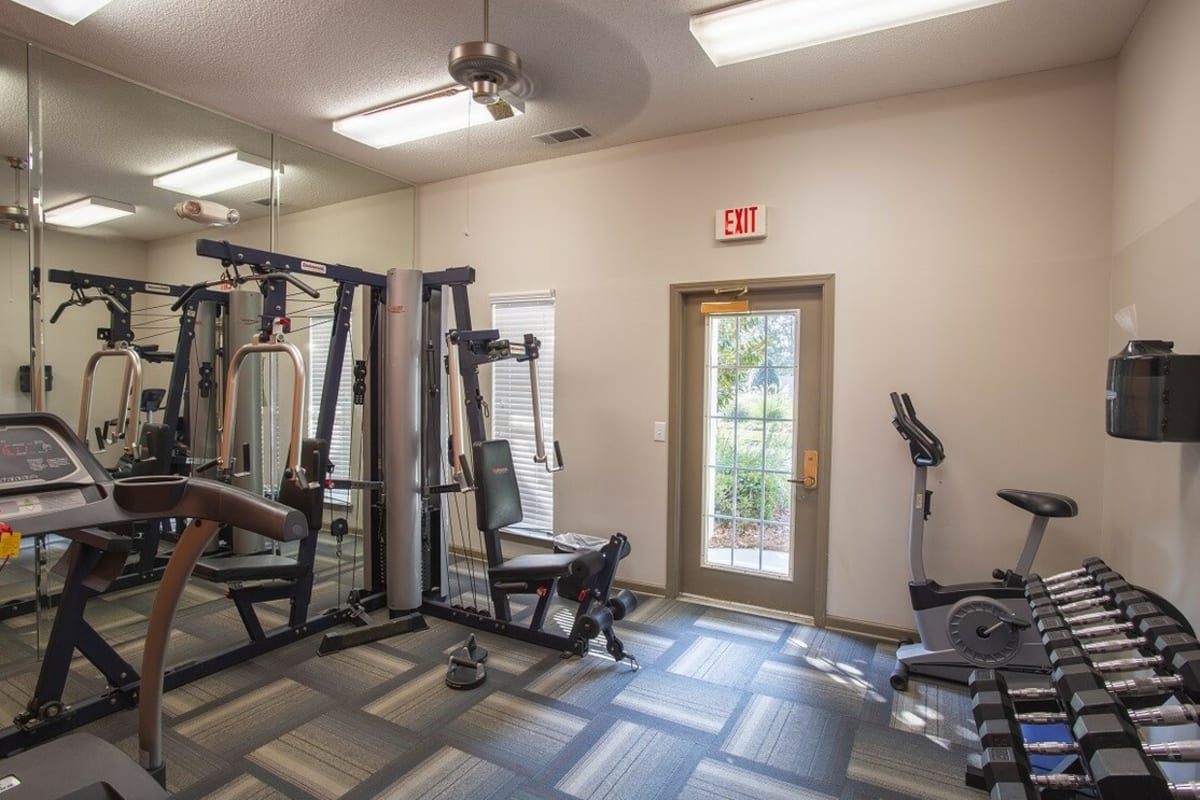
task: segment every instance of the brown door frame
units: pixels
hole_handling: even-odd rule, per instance
[[[829,552],[829,503],[830,493],[832,390],[834,339],[834,274],[808,276],[744,279],[672,284],[670,288],[669,344],[668,472],[667,557],[666,593],[669,598],[679,596],[681,587],[680,571],[682,498],[681,488],[683,419],[683,387],[682,328],[685,299],[698,295],[713,295],[714,290],[745,286],[751,289],[820,289],[822,318],[819,414],[820,478],[817,489],[818,515],[814,572],[813,622],[823,627],[827,617],[828,556]]]

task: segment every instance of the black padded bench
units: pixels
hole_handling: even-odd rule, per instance
[[[528,625],[528,634],[537,641],[550,642],[580,656],[587,654],[590,640],[603,635],[607,651],[618,661],[628,658],[636,669],[636,660],[625,652],[623,644],[613,631],[613,624],[635,608],[638,600],[631,592],[622,591],[614,598],[610,594],[618,563],[629,551],[629,540],[621,533],[614,534],[600,549],[538,554],[525,554],[504,560],[500,543],[500,530],[523,520],[520,495],[509,442],[505,440],[490,440],[476,444],[473,450],[476,487],[477,524],[484,536],[488,560],[487,573],[495,619],[506,623],[512,620],[508,598],[509,594],[537,594],[537,601]],[[557,590],[559,596],[577,604],[571,631],[564,637],[542,632],[549,605]]]
[[[308,568],[295,559],[271,554],[258,554],[246,556],[232,556],[204,559],[199,562],[193,571],[195,576],[208,581],[226,583],[259,580],[295,580],[305,575]]]

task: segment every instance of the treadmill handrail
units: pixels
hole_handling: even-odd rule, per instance
[[[308,535],[308,526],[304,513],[220,482],[175,476],[148,476],[118,481],[114,486],[114,495],[139,508],[139,513],[149,512],[172,516],[192,516],[193,520],[183,531],[163,573],[149,618],[142,663],[138,718],[139,760],[144,769],[155,770],[162,766],[162,702],[166,653],[175,614],[189,578],[211,540],[223,524],[234,523],[247,530],[280,541],[295,541]],[[175,508],[162,508],[170,499],[162,487],[169,484],[183,489]]]

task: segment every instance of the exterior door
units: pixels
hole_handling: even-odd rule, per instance
[[[820,462],[822,346],[821,286],[753,288],[740,298],[750,301],[748,313],[703,313],[702,304],[715,299],[711,291],[684,295],[682,314],[682,430],[679,479],[680,587],[685,594],[813,616],[817,588]]]

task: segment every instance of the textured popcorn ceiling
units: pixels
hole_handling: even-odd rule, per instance
[[[401,178],[420,183],[602,147],[1102,59],[1116,55],[1144,6],[1146,0],[1015,0],[964,14],[720,69],[713,67],[688,31],[688,14],[724,4],[724,0],[492,0],[491,39],[517,49],[537,87],[524,118],[377,151],[333,134],[332,119],[446,84],[446,54],[455,43],[482,37],[482,3],[477,0],[117,0],[77,26],[68,26],[5,0],[0,0],[0,28],[84,61]],[[531,140],[535,134],[580,125],[593,129],[596,138],[552,148]]]

